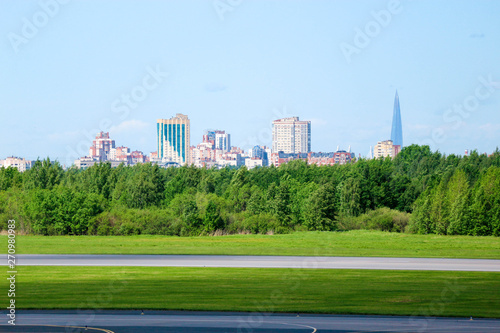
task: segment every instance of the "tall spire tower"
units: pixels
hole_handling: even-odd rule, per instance
[[[395,99],[394,104],[393,118],[392,122],[391,141],[392,139],[394,145],[399,145],[401,149],[403,146],[402,126],[401,119],[400,106],[398,92],[396,91]]]

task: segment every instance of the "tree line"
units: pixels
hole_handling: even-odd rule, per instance
[[[372,229],[401,232],[459,235],[500,235],[500,153],[498,149],[490,157],[474,152],[469,156],[444,155],[425,146],[412,145],[403,149],[395,159],[361,159],[349,165],[322,166],[310,165],[303,161],[293,161],[278,167],[209,169],[190,166],[164,169],[150,163],[112,168],[109,163],[97,164],[85,170],[73,168],[64,171],[58,162],[51,163],[49,159],[36,161],[30,170],[20,174],[15,168],[0,168],[0,228],[6,229],[8,219],[16,219],[24,232],[45,235],[110,235],[155,234],[187,236],[191,235],[245,233],[284,233],[296,230],[317,230],[326,231],[360,229]]]

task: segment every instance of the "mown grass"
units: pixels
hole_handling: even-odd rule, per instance
[[[231,255],[286,255],[309,256],[356,256],[466,258],[500,259],[500,238],[492,237],[420,235],[357,230],[346,232],[299,232],[282,235],[238,235],[191,237],[152,236],[145,235],[137,236],[17,236],[17,254],[208,254]],[[7,249],[7,236],[0,236],[0,247]]]
[[[150,309],[285,312],[357,314],[416,315],[423,316],[500,317],[500,274],[483,272],[439,272],[359,270],[286,269],[222,268],[134,267],[45,267],[19,266],[17,278],[16,307],[22,309]],[[0,303],[7,304],[7,293],[0,293]],[[7,290],[7,282],[4,278],[0,284],[1,290]]]

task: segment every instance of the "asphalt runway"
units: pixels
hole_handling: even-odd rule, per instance
[[[18,311],[16,326],[9,326],[4,318],[0,324],[0,332],[55,332],[85,332],[90,333],[99,332],[116,333],[149,332],[153,333],[174,332],[186,333],[191,332],[203,333],[240,332],[253,332],[257,333],[272,332],[314,333],[339,332],[478,332],[484,333],[493,332],[500,332],[500,320],[490,319],[442,318],[380,316],[305,315],[289,314],[249,313],[193,312],[176,312],[162,311],[146,312],[142,316],[140,311],[103,311],[95,312],[88,310],[81,313],[74,311],[26,311]],[[2,311],[2,317],[5,317],[5,311]]]
[[[368,269],[393,270],[452,271],[477,271],[500,272],[500,260],[472,259],[406,258],[362,257],[313,257],[291,256],[233,256],[211,255],[16,255],[16,265],[33,266],[145,266],[168,267],[224,267],[243,268],[247,267],[258,268],[297,268],[320,269]],[[8,257],[4,256],[6,262]]]

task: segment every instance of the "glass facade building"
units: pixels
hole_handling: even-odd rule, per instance
[[[158,150],[158,157],[163,162],[172,162],[177,163],[180,165],[190,165],[190,120],[186,115],[178,114],[174,117],[169,119],[158,119],[157,124]]]
[[[399,145],[401,149],[403,146],[402,124],[401,119],[400,106],[398,92],[396,91],[395,99],[394,103],[393,118],[392,123],[391,140],[394,145]]]

